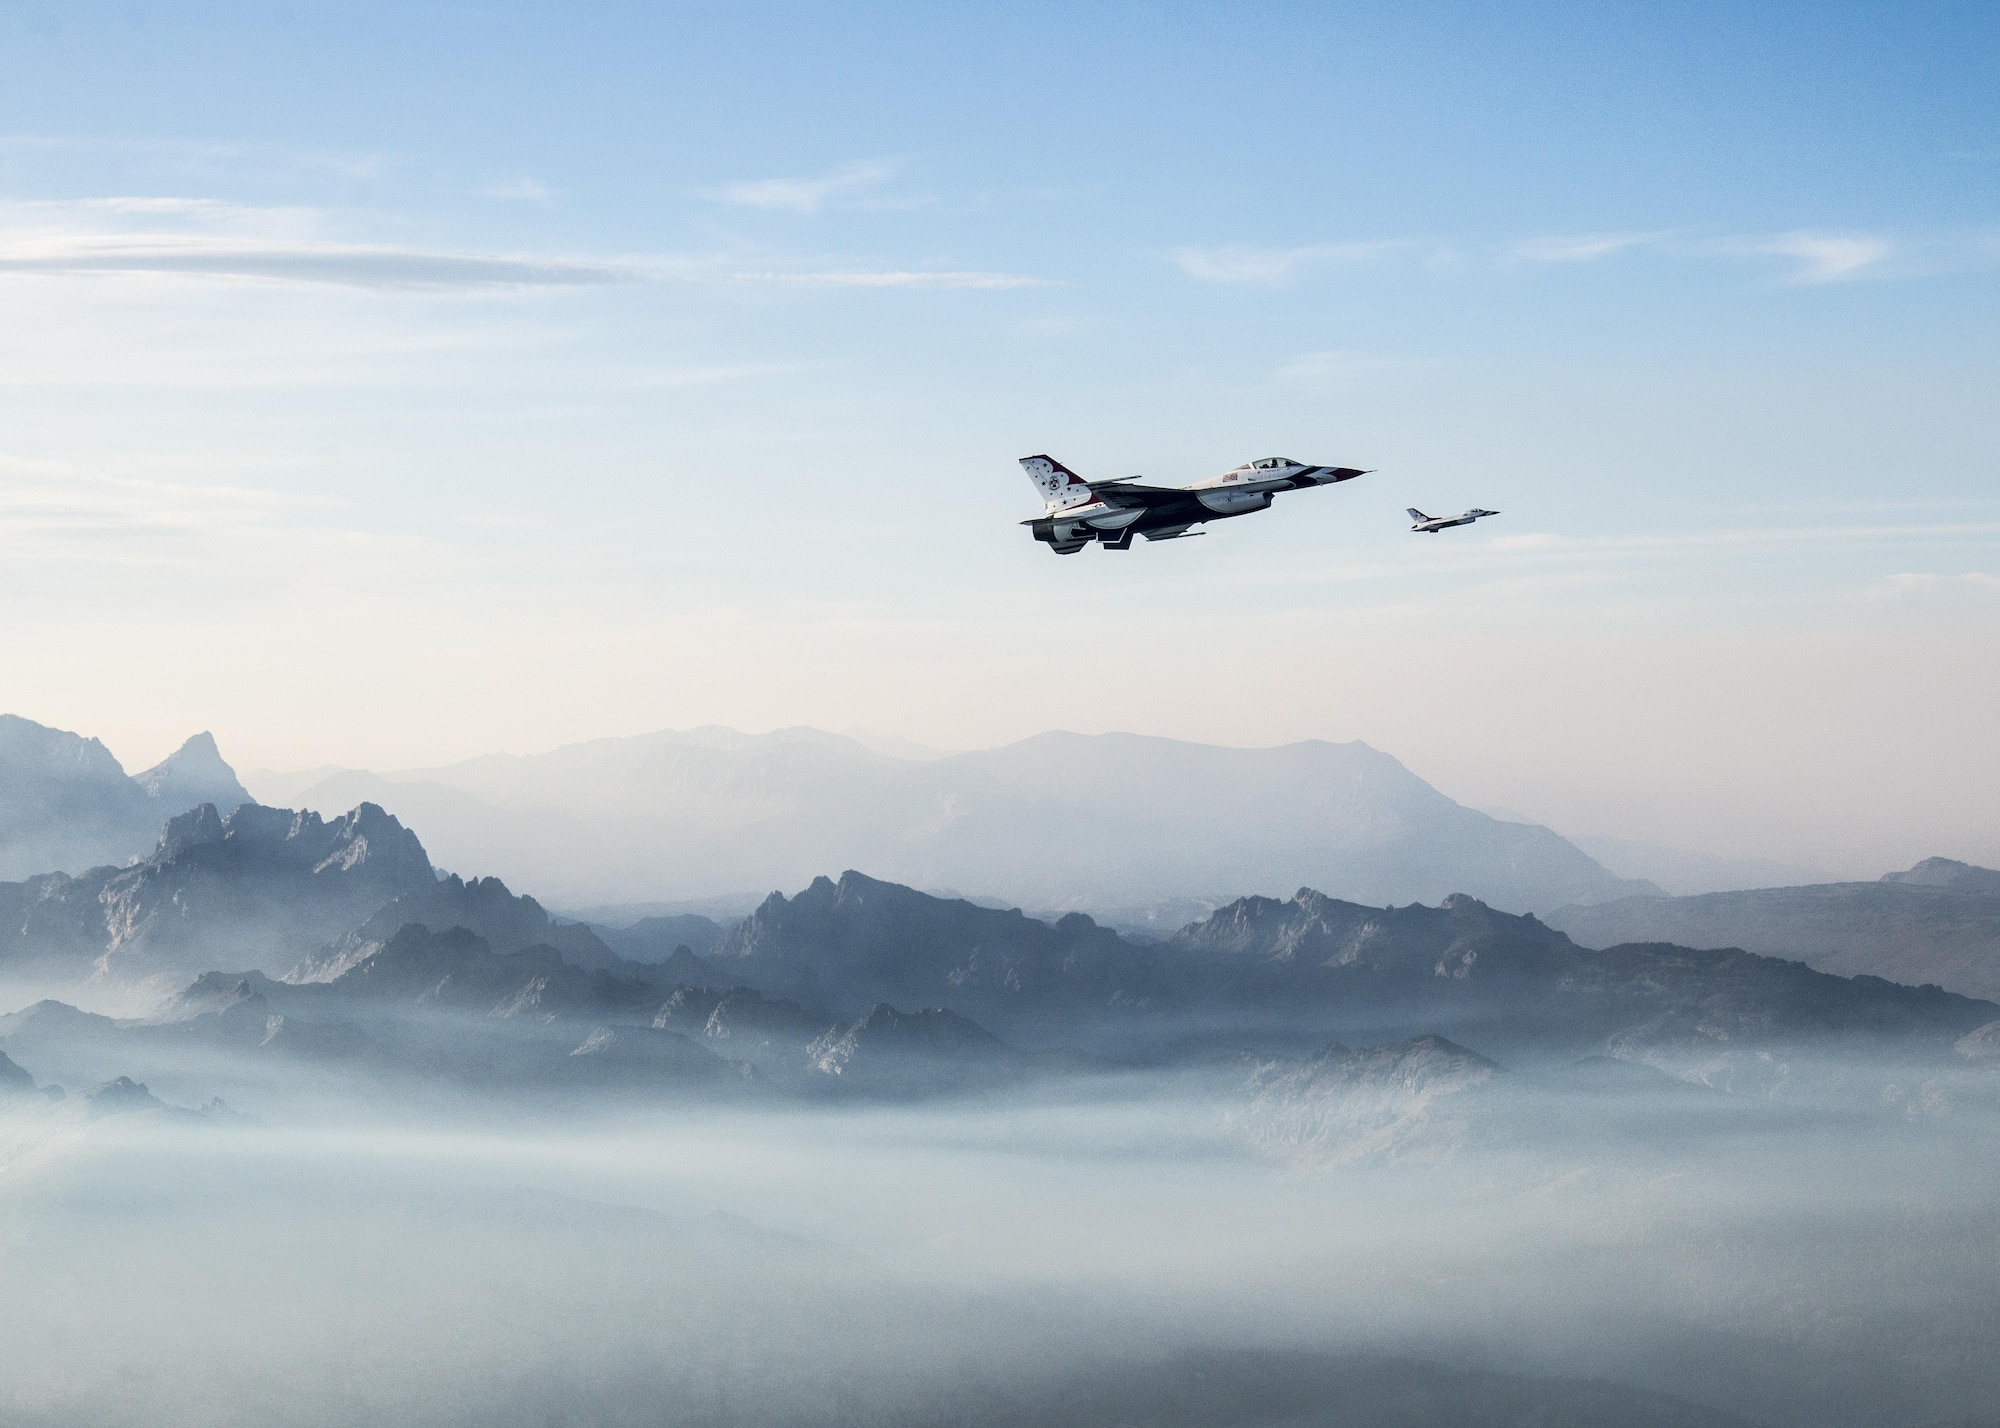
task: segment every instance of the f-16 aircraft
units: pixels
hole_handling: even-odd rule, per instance
[[[1021,522],[1058,554],[1073,554],[1095,541],[1110,550],[1128,550],[1136,534],[1155,542],[1202,534],[1189,529],[1194,525],[1266,509],[1278,493],[1346,481],[1367,472],[1353,468],[1313,466],[1282,457],[1261,458],[1184,488],[1141,484],[1138,476],[1088,482],[1046,454],[1022,458],[1020,464],[1045,500],[1044,516]]]
[[[1407,513],[1415,523],[1411,528],[1415,532],[1436,533],[1447,528],[1471,524],[1482,518],[1497,515],[1501,512],[1474,507],[1455,516],[1445,517],[1431,517],[1415,508],[1408,508]]]

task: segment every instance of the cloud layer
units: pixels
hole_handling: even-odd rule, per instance
[[[409,248],[338,243],[270,244],[201,236],[149,235],[118,237],[74,236],[0,245],[0,273],[71,275],[98,273],[150,273],[331,284],[372,289],[396,289],[571,286],[629,281],[642,275],[631,267],[605,263],[565,262]]]
[[[725,203],[764,210],[811,214],[837,200],[867,191],[894,176],[899,166],[882,160],[847,164],[814,178],[778,178],[738,181],[725,185],[717,196]]]

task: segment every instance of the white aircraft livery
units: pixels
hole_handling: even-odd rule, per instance
[[[1455,516],[1443,517],[1431,517],[1415,508],[1407,508],[1407,514],[1413,519],[1412,532],[1436,533],[1447,528],[1472,524],[1482,518],[1498,515],[1502,512],[1473,507]]]
[[[1042,517],[1024,521],[1035,537],[1059,554],[1072,554],[1094,542],[1112,550],[1129,550],[1136,534],[1155,542],[1189,536],[1192,525],[1265,510],[1278,493],[1341,482],[1368,473],[1354,468],[1313,466],[1282,457],[1262,458],[1185,488],[1141,484],[1137,477],[1088,482],[1046,454],[1021,458],[1020,463],[1046,503]]]

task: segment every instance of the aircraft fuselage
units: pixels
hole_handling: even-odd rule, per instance
[[[1282,492],[1342,482],[1367,473],[1353,468],[1313,466],[1286,458],[1264,458],[1181,488],[1145,485],[1137,478],[1087,483],[1048,456],[1034,456],[1020,462],[1046,501],[1044,516],[1024,522],[1035,537],[1061,554],[1071,554],[1094,542],[1115,550],[1128,550],[1135,534],[1154,541],[1188,536],[1193,526],[1263,510]]]

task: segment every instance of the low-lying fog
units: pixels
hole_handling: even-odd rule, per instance
[[[1625,1104],[1583,1139],[1507,1135],[1343,1166],[1247,1136],[1240,1108],[1186,1080],[1130,1075],[920,1106],[437,1116],[271,1104],[254,1120],[153,1113],[89,1116],[78,1100],[0,1103],[0,1420],[12,1424],[624,1423],[1667,1424],[1903,1425],[1993,1415],[2000,1396],[2000,1147],[1992,1117],[1692,1112],[1673,1096]]]

